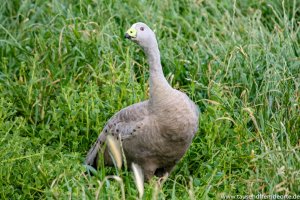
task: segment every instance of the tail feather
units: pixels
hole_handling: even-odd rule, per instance
[[[88,165],[89,165],[95,168],[96,170],[97,168],[98,155],[100,148],[100,143],[97,141],[91,148],[88,153],[85,160],[85,164]]]
[[[104,151],[107,149],[102,149],[104,144],[106,140],[106,134],[102,132],[93,146],[92,146],[87,154],[85,161],[85,164],[88,165],[89,165],[96,169],[98,168],[98,162],[100,154],[104,153],[104,159],[105,161],[109,160],[106,158],[109,157],[108,153],[105,153],[108,151]]]

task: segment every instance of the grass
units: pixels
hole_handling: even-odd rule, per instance
[[[200,106],[199,130],[190,149],[163,185],[158,185],[156,178],[145,185],[144,199],[218,199],[225,195],[255,195],[259,194],[296,195],[300,190],[300,88],[300,2],[295,0],[219,1],[130,1],[125,2],[100,0],[62,1],[32,1],[2,0],[0,7],[0,180],[0,199],[63,199],[67,198],[82,199],[137,199],[139,195],[131,172],[102,166],[95,177],[84,175],[85,169],[82,164],[87,151],[98,135],[107,120],[116,112],[124,107],[148,98],[148,69],[145,57],[140,48],[122,37],[131,24],[140,21],[145,22],[156,31],[160,46],[164,73],[172,86],[185,92]]]

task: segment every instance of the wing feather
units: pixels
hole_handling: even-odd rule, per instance
[[[147,132],[144,128],[149,126],[145,126],[145,119],[148,118],[149,113],[148,108],[148,101],[145,101],[129,106],[117,112],[114,116],[110,118],[100,134],[96,142],[91,148],[88,153],[86,157],[85,163],[92,166],[97,167],[98,153],[101,148],[106,141],[106,137],[109,133],[118,140],[127,140],[131,138],[135,138],[136,135]],[[111,163],[109,156],[105,156],[106,163]]]

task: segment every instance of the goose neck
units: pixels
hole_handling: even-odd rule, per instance
[[[160,52],[157,45],[156,44],[153,48],[145,49],[145,51],[147,55],[150,68],[150,98],[154,99],[158,97],[164,91],[170,88],[172,88],[171,87],[165,78],[163,72],[161,64],[160,56]]]
[[[147,55],[150,68],[150,75],[163,75],[163,72],[161,64],[160,55],[159,49],[157,47],[155,48],[150,48],[146,50],[146,53]]]

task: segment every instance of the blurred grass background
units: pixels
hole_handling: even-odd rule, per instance
[[[136,1],[130,0],[125,2],[101,0],[60,1],[24,0],[1,0],[0,10],[0,199],[63,199],[67,198],[80,199],[136,199],[138,194],[131,172],[104,167],[100,169],[96,177],[84,176],[85,169],[82,164],[87,151],[98,135],[107,120],[121,108],[148,98],[148,67],[146,58],[140,48],[123,38],[125,31],[135,22],[144,21],[156,32],[160,47],[164,73],[173,87],[184,91],[199,105],[201,112],[199,130],[190,149],[163,186],[159,186],[156,179],[145,185],[144,199],[220,199],[223,195],[278,194],[296,195],[300,190],[300,94],[299,90],[300,76],[300,2],[296,0],[246,0],[242,1],[226,0]]]

